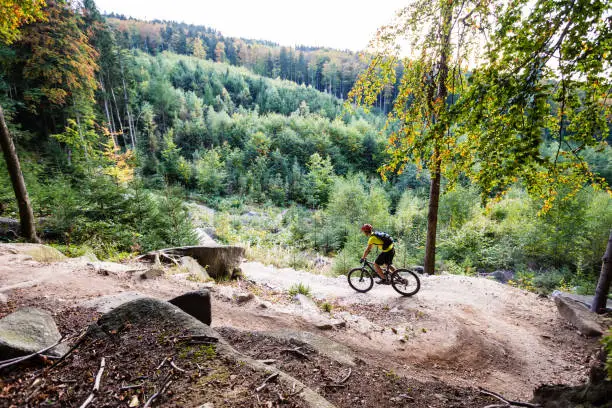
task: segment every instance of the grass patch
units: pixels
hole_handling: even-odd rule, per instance
[[[311,292],[310,287],[306,285],[301,282],[298,283],[293,285],[289,288],[288,292],[291,297],[298,295],[296,294],[300,294],[311,297]]]

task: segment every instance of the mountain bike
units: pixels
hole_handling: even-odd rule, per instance
[[[420,289],[420,281],[415,271],[407,269],[397,269],[392,273],[388,266],[382,270],[389,281],[394,290],[404,296],[411,296],[417,293]],[[379,277],[374,268],[373,263],[365,259],[361,267],[354,268],[349,271],[347,275],[349,285],[355,290],[362,293],[369,291],[374,286],[374,277]]]

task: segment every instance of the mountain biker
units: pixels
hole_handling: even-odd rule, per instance
[[[383,232],[378,231],[374,231],[372,225],[368,224],[364,224],[361,228],[361,231],[368,237],[368,245],[366,248],[360,261],[363,263],[374,245],[375,246],[379,247],[381,251],[373,264],[377,274],[379,275],[380,279],[376,284],[390,284],[390,282],[384,274],[381,267],[383,265],[387,265],[391,272],[395,272],[395,267],[391,266],[395,253],[393,242],[389,235]]]

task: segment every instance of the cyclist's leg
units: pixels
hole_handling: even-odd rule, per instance
[[[394,265],[392,264],[394,256],[395,256],[395,250],[394,248],[389,251],[388,260],[388,265],[387,263],[388,268],[391,272],[395,272],[396,269]]]
[[[385,280],[386,276],[382,269],[382,265],[388,264],[386,260],[387,254],[383,252],[381,252],[377,257],[374,263],[373,264],[377,273],[381,279]]]

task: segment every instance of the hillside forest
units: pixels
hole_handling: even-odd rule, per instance
[[[340,274],[358,263],[366,242],[358,227],[367,222],[392,235],[397,243],[399,265],[423,265],[433,184],[439,184],[435,270],[465,275],[511,269],[515,285],[545,293],[557,289],[593,294],[612,221],[612,150],[610,61],[612,26],[609,1],[581,2],[580,16],[573,2],[538,0],[530,17],[500,5],[484,11],[482,4],[460,11],[449,10],[445,21],[461,17],[474,32],[491,31],[485,64],[468,68],[464,56],[442,50],[450,68],[447,76],[433,57],[398,57],[375,49],[362,53],[301,46],[293,48],[263,41],[225,37],[215,29],[167,21],[141,21],[119,15],[102,16],[93,1],[32,1],[40,16],[24,25],[13,39],[0,29],[0,103],[19,156],[40,238],[73,257],[90,251],[103,259],[119,259],[166,247],[198,243],[194,228],[201,227],[221,243],[246,245],[248,257],[282,266]],[[17,204],[5,162],[0,160],[0,217],[18,218]],[[549,68],[539,55],[556,54],[557,67]],[[414,1],[426,17],[437,13]],[[552,24],[547,31],[536,28],[546,22]],[[440,28],[453,37],[449,23]],[[517,1],[516,8],[534,3]]]

